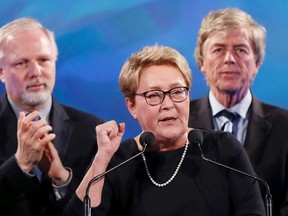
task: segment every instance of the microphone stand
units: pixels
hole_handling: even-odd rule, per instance
[[[114,167],[92,178],[89,182],[87,186],[84,198],[84,210],[85,216],[91,216],[91,204],[89,195],[89,191],[91,186],[94,182],[98,180],[102,177],[114,170],[125,164],[130,161],[142,154],[144,153],[147,147],[148,143],[144,142],[143,148],[142,151],[138,153],[132,157],[126,160]]]
[[[217,162],[209,159],[205,157],[202,151],[201,145],[199,141],[197,142],[201,155],[202,159],[215,165],[221,166],[222,167],[233,171],[240,174],[247,176],[263,183],[266,189],[266,195],[265,199],[266,209],[266,215],[268,216],[272,216],[272,195],[271,195],[269,186],[266,181],[256,176],[254,176],[239,170],[233,168]]]

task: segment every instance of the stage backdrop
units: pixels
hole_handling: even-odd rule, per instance
[[[196,65],[193,55],[198,30],[202,19],[209,11],[229,7],[237,7],[250,13],[257,21],[265,26],[267,30],[267,42],[266,57],[253,85],[253,91],[259,99],[288,109],[288,96],[287,92],[288,66],[287,56],[288,44],[288,0],[271,1],[255,0],[235,0],[231,1],[219,0],[113,0],[43,0],[37,1],[29,0],[0,0],[0,26],[14,19],[25,16],[34,17],[55,32],[56,37],[59,48],[59,56],[57,64],[57,79],[53,95],[61,102],[95,114],[107,120],[113,119],[119,122],[126,122],[126,129],[125,138],[133,136],[141,131],[136,121],[131,117],[126,108],[123,97],[118,87],[118,78],[119,72],[125,60],[130,54],[146,45],[160,44],[170,46],[180,51],[188,60],[192,69],[194,82],[191,91],[191,98],[197,98],[206,95],[208,89],[202,75]],[[4,93],[4,85],[0,83],[0,93]]]

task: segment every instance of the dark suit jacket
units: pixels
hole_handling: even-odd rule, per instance
[[[249,109],[251,114],[250,114],[246,137],[244,144],[244,147],[258,176],[268,182],[270,187],[273,200],[273,216],[278,216],[280,213],[281,205],[288,202],[287,192],[288,182],[288,111],[259,101],[253,95],[252,100],[252,104]],[[189,126],[196,128],[204,128],[213,129],[212,113],[208,97],[208,96],[201,99],[193,100],[190,103],[190,109]],[[259,184],[263,195],[264,201],[266,192],[264,187],[260,182]],[[288,215],[288,211],[284,208],[283,210],[284,214],[282,215]]]
[[[74,193],[76,189],[83,177],[87,168],[96,152],[97,148],[95,133],[95,126],[103,122],[103,120],[93,115],[59,104],[53,99],[49,120],[56,137],[53,143],[58,151],[62,162],[65,167],[70,167],[73,171],[73,177],[68,189],[66,196],[60,200],[56,201],[51,182],[51,180],[45,175],[40,184],[35,177],[29,179],[21,170],[17,164],[14,155],[17,148],[17,118],[8,102],[6,94],[0,97],[0,215],[7,216],[12,215],[31,216],[50,215],[48,216],[60,215],[70,198]]]

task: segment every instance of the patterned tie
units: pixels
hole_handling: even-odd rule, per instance
[[[219,115],[217,116],[221,116],[225,117],[226,121],[225,119],[224,123],[221,128],[222,131],[225,131],[233,133],[233,121],[234,121],[236,117],[235,114],[227,110],[223,110],[217,114]]]
[[[39,181],[40,182],[41,182],[42,174],[42,172],[38,166],[39,165],[34,165],[33,167],[33,171],[35,175]]]

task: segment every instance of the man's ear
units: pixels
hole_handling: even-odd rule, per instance
[[[205,75],[205,68],[203,62],[203,60],[199,60],[198,62],[198,66],[203,75]]]
[[[126,105],[130,113],[133,117],[135,120],[137,117],[134,107],[134,101],[131,100],[133,99],[126,97],[125,100]]]

